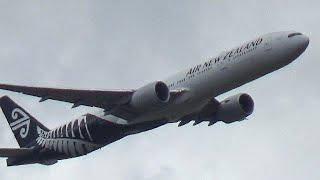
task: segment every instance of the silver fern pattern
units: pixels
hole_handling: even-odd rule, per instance
[[[65,125],[59,127],[51,131],[47,132],[43,130],[39,127],[37,127],[37,131],[39,136],[36,140],[37,144],[41,147],[45,149],[57,152],[62,153],[69,156],[74,157],[86,154],[103,146],[93,143],[91,135],[88,128],[86,120],[86,116],[81,116],[81,117],[72,121]]]

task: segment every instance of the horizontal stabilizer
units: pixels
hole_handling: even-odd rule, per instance
[[[0,148],[0,157],[18,157],[25,156],[33,154],[33,149],[31,148]]]

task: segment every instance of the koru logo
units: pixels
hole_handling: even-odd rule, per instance
[[[20,109],[18,108],[16,108],[12,111],[11,116],[14,121],[15,122],[10,123],[10,127],[11,127],[13,131],[19,130],[20,128],[20,134],[21,138],[26,138],[29,132],[30,122],[30,117],[24,112]],[[20,114],[20,119],[19,117]]]

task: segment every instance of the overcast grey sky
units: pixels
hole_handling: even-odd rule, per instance
[[[169,179],[182,180],[207,179],[222,180],[281,180],[285,179],[296,180],[305,179],[316,180],[320,179],[320,142],[318,107],[320,86],[319,81],[319,69],[320,25],[319,1],[315,0],[304,1],[292,0],[280,1],[276,0],[262,1],[251,0],[237,1],[232,0],[216,1],[209,0],[159,1],[142,0],[128,1],[31,1],[0,1],[0,82],[26,85],[98,89],[137,88],[150,81],[161,80],[173,73],[213,57],[219,53],[256,37],[270,32],[286,30],[295,30],[310,36],[310,44],[306,52],[293,63],[278,71],[218,97],[219,100],[236,93],[243,92],[249,93],[255,100],[255,112],[249,117],[249,121],[231,124],[218,123],[210,127],[205,123],[196,126],[188,125],[178,128],[176,124],[167,125],[154,130],[125,138],[83,157],[62,161],[52,166],[32,165],[6,168],[5,159],[0,159],[0,179],[32,179],[36,180],[67,179],[110,179],[165,180]],[[81,107],[71,110],[68,103],[50,101],[39,103],[37,98],[4,91],[0,91],[0,95],[8,95],[50,128],[58,126],[94,108]],[[0,113],[0,147],[19,147],[2,113]]]

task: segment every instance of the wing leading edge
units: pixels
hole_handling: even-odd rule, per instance
[[[135,90],[90,90],[68,89],[63,89],[43,87],[34,87],[15,85],[4,84],[0,84],[0,89],[12,91],[34,96],[41,97],[40,102],[50,99],[55,100],[67,102],[74,104],[73,107],[76,107],[82,105],[101,108],[105,109],[109,109],[115,106],[127,103],[130,99]]]

